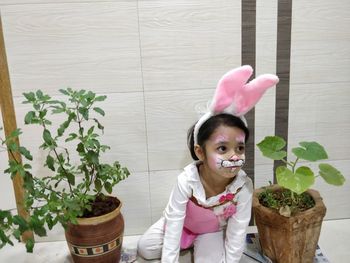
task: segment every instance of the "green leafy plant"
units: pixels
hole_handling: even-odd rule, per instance
[[[65,228],[69,222],[75,224],[78,217],[87,217],[96,215],[93,210],[93,204],[96,199],[102,200],[106,199],[106,193],[110,194],[117,183],[129,176],[129,172],[127,168],[121,166],[117,161],[111,164],[101,162],[101,154],[111,147],[101,144],[99,135],[103,134],[104,128],[96,116],[100,115],[104,116],[105,112],[94,104],[105,100],[107,96],[98,96],[90,91],[80,90],[76,91],[70,88],[60,90],[65,99],[55,100],[48,95],[39,90],[35,92],[23,93],[26,99],[24,103],[32,105],[32,109],[25,116],[25,124],[42,126],[42,143],[40,147],[44,151],[46,156],[44,166],[48,167],[48,174],[42,177],[38,177],[32,174],[29,162],[34,159],[29,150],[22,146],[18,146],[16,139],[22,132],[18,129],[14,131],[5,139],[0,138],[2,147],[6,149],[13,157],[5,171],[13,178],[17,173],[23,178],[25,193],[25,206],[31,215],[27,220],[18,215],[14,215],[9,211],[0,210],[0,248],[8,244],[12,245],[11,236],[19,240],[22,233],[29,230],[40,236],[46,236],[46,228],[50,229],[59,222]],[[52,115],[61,115],[65,118],[56,128],[52,120]],[[34,241],[30,239],[26,242],[27,252],[33,251]],[[26,161],[22,163],[14,157],[17,151]]]
[[[264,156],[273,160],[280,160],[286,165],[277,167],[276,174],[277,184],[289,191],[282,195],[279,192],[279,198],[275,198],[273,193],[263,192],[263,196],[259,199],[265,199],[265,203],[269,206],[277,209],[279,207],[292,207],[305,206],[306,209],[312,207],[313,203],[309,200],[305,201],[307,198],[304,193],[307,190],[314,184],[316,177],[321,177],[329,184],[337,186],[344,185],[345,179],[341,172],[331,165],[326,163],[320,163],[318,166],[318,171],[316,175],[310,167],[303,165],[298,167],[298,161],[303,160],[313,162],[328,159],[328,155],[323,146],[316,142],[300,142],[298,147],[292,149],[292,153],[296,156],[294,161],[289,161],[286,159],[287,153],[284,149],[286,145],[286,141],[282,138],[277,136],[267,136],[260,142],[257,145],[261,152]]]

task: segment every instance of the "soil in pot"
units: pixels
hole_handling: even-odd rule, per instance
[[[93,203],[91,205],[91,211],[85,211],[82,218],[87,218],[99,216],[107,214],[111,212],[117,208],[119,206],[120,202],[119,200],[111,196],[108,196],[100,195],[98,196],[97,196]]]
[[[293,194],[289,190],[285,189],[272,190],[267,188],[267,189],[259,194],[259,202],[264,206],[275,210],[281,214],[286,216],[290,216],[307,210],[315,206],[315,202],[309,193],[305,192],[299,195]]]

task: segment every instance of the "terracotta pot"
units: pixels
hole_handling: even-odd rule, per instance
[[[258,198],[263,189],[258,189],[254,191],[253,200],[253,211],[256,223],[258,229],[259,237],[262,249],[265,255],[269,257],[273,262],[282,263],[312,263],[314,258],[323,219],[326,213],[326,208],[319,193],[315,190],[308,190],[307,193],[311,195],[315,202],[315,206],[312,208],[291,217],[284,217],[274,210],[265,207],[260,204]],[[280,189],[280,187],[276,185],[269,187],[272,191]]]
[[[74,262],[77,263],[117,263],[120,259],[123,235],[124,227],[124,222],[123,217],[120,211],[121,203],[118,199],[120,205],[113,211],[107,214],[101,216],[88,218],[78,218],[78,225],[69,224],[65,232],[66,240]]]

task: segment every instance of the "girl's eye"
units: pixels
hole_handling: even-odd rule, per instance
[[[238,146],[237,151],[240,153],[244,153],[245,151],[245,146],[241,145],[242,146]]]
[[[224,153],[227,149],[227,147],[225,146],[219,146],[217,149],[218,152],[220,153]]]

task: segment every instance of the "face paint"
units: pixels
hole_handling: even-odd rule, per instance
[[[245,163],[245,159],[240,159],[232,161],[230,160],[222,160],[217,164],[221,165],[219,166],[223,168],[238,167],[242,167]]]
[[[244,143],[245,141],[245,135],[246,134],[242,133],[236,137],[236,142],[240,143]]]
[[[216,137],[214,138],[213,139],[214,144],[218,144],[223,143],[228,141],[230,139],[226,136],[221,134]]]
[[[212,172],[227,178],[231,178],[235,176],[239,171],[245,162],[245,155],[244,151],[245,143],[245,134],[239,129],[234,127],[220,126],[206,143],[206,159],[208,166],[207,166]]]

